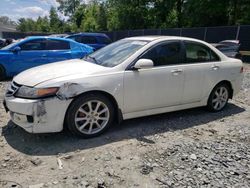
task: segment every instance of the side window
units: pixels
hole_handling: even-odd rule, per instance
[[[70,36],[66,38],[73,40],[76,40],[76,37],[74,36]]]
[[[82,38],[81,42],[85,44],[96,44],[97,42],[96,38],[92,36],[84,36],[80,37]]]
[[[211,59],[210,61],[220,61],[220,59],[216,53],[215,55],[215,51],[214,53],[211,49],[210,51],[210,55]]]
[[[188,63],[205,62],[218,61],[219,59],[217,55],[210,49],[209,48],[197,43],[193,42],[185,42],[186,52],[186,62]]]
[[[57,40],[48,40],[47,46],[47,50],[66,50],[70,49],[70,45],[69,42],[65,41]]]
[[[101,37],[97,37],[99,42],[102,44],[110,44],[111,42],[111,40],[109,38],[100,36]]]
[[[71,36],[66,38],[73,40],[77,42],[80,42],[81,44],[81,36],[76,36],[78,35],[75,36]]]
[[[36,39],[37,40],[32,40],[24,43],[20,45],[21,50],[27,51],[38,50],[46,50],[46,40]]]
[[[181,53],[181,46],[179,42],[170,42],[165,44],[159,45],[150,50],[140,58],[150,59],[154,62],[154,66],[161,66],[165,65],[178,64],[180,59]]]

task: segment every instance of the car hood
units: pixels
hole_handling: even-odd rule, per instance
[[[87,75],[91,75],[95,73],[99,73],[109,69],[109,68],[105,67],[79,59],[72,59],[74,60],[70,60],[59,62],[44,65],[29,69],[17,75],[13,80],[17,83],[21,85],[30,86],[32,87],[44,82],[61,77],[63,77],[73,75],[80,74],[84,77]]]

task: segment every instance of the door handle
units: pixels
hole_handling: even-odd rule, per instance
[[[171,73],[176,76],[177,75],[181,74],[183,71],[182,69],[175,69],[171,70]]]
[[[175,69],[170,71],[172,72],[170,73],[182,73],[184,71],[181,69]]]
[[[218,70],[220,67],[216,65],[214,65],[210,68],[212,68],[212,70]]]
[[[46,54],[42,54],[42,57],[47,57],[47,55]]]

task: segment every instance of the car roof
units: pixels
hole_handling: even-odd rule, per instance
[[[151,35],[153,36],[138,36],[126,38],[124,39],[135,40],[142,40],[152,42],[150,41],[159,40],[187,40],[192,41],[203,42],[205,42],[197,39],[187,37],[173,36],[156,35]]]
[[[72,42],[72,40],[65,38],[54,37],[48,36],[32,36],[25,38],[30,40],[35,39],[49,39],[58,40]]]
[[[223,41],[218,42],[220,43],[230,43],[239,44],[239,40],[225,40]]]
[[[85,36],[102,36],[107,37],[107,35],[103,33],[95,33],[81,32],[83,33],[78,33],[70,35],[67,37],[72,36],[80,35]]]

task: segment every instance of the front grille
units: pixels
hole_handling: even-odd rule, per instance
[[[18,90],[18,89],[22,86],[16,83],[17,82],[12,81],[10,85],[9,85],[7,89],[6,96],[7,97],[13,96]]]

